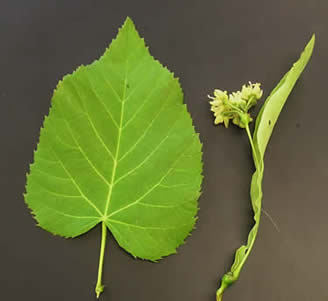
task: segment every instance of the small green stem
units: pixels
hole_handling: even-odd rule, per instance
[[[254,101],[256,102],[257,100],[255,95],[251,96],[247,103],[246,110],[245,110],[247,113],[250,108],[250,106],[254,105]]]
[[[249,126],[247,123],[245,128],[248,136],[248,137],[252,150],[254,159],[257,158],[256,155],[255,147],[253,141],[250,131]]]
[[[241,114],[246,113],[240,109],[236,106],[234,105],[230,102],[229,101],[229,106],[235,109],[236,113]]]
[[[223,282],[222,283],[220,287],[217,291],[216,296],[216,301],[222,301],[222,297],[225,290],[228,286],[227,283]]]
[[[244,246],[246,251],[244,255],[241,260],[239,259],[238,265],[231,269],[231,271],[226,274],[222,277],[221,284],[216,294],[216,301],[222,301],[222,297],[225,289],[235,282],[239,277],[240,272],[248,257],[254,245],[256,236],[257,234],[260,217],[261,216],[256,214],[256,209],[254,209],[255,217],[255,224],[250,232],[253,232],[253,238],[248,240],[247,246]],[[247,133],[250,145],[252,150],[254,162],[256,169],[258,169],[260,165],[260,159],[258,158],[256,150],[249,127],[248,122],[245,122],[245,129]],[[252,201],[253,203],[253,197],[251,194]],[[261,202],[261,199],[258,200]],[[237,257],[237,252],[236,255]]]
[[[107,230],[105,222],[103,220],[102,225],[102,230],[101,243],[100,254],[98,272],[98,277],[96,286],[95,290],[97,298],[99,298],[100,294],[102,293],[104,289],[104,285],[102,283],[103,268],[104,258],[104,254],[106,243]]]

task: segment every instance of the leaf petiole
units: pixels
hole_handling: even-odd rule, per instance
[[[104,254],[106,243],[107,232],[107,228],[105,223],[103,220],[102,225],[101,244],[99,261],[98,272],[98,277],[96,286],[95,290],[97,298],[99,298],[100,294],[104,291],[104,286],[102,283],[103,268],[104,260]]]

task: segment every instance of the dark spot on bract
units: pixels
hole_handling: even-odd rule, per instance
[[[271,125],[271,120],[270,121],[269,119],[268,124]]]

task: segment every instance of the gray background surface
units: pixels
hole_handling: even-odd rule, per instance
[[[197,228],[175,255],[168,257],[156,264],[134,259],[125,252],[109,237],[104,270],[104,280],[107,286],[101,300],[120,301],[214,301],[219,279],[232,263],[234,249],[246,240],[253,219],[248,194],[251,174],[253,168],[247,138],[244,132],[236,128],[214,127],[206,97],[215,87],[234,91],[249,80],[262,82],[266,96],[296,59],[314,31],[317,35],[317,42],[313,58],[291,95],[280,117],[267,150],[264,183],[264,207],[279,227],[279,233],[267,217],[263,216],[256,246],[245,267],[238,282],[224,295],[224,300],[265,301],[327,300],[328,207],[327,196],[328,162],[327,123],[328,101],[327,94],[328,0],[249,0],[166,1],[126,0],[117,1],[91,0],[70,1],[34,0],[0,0],[0,170],[1,215],[0,222],[0,300],[64,301],[69,300],[87,301],[96,299],[93,292],[96,280],[100,240],[100,226],[76,239],[67,240],[53,236],[37,227],[23,201],[25,175],[32,160],[43,118],[48,111],[53,90],[60,79],[81,64],[88,64],[101,55],[127,16],[131,16],[154,56],[180,77],[185,94],[185,99],[204,146],[204,179]]]

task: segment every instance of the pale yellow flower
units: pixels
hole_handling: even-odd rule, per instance
[[[243,85],[242,87],[241,94],[242,98],[246,100],[246,101],[251,100],[252,97],[255,97],[256,99],[257,100],[261,98],[263,94],[263,90],[260,88],[261,84],[259,83],[252,84],[250,81],[248,85]]]
[[[223,91],[218,89],[214,90],[214,96],[208,96],[211,100],[210,102],[211,110],[214,114],[215,119],[214,122],[216,124],[224,123],[225,127],[228,127],[230,119],[236,125],[242,128],[244,128],[252,119],[248,111],[252,106],[254,106],[261,97],[263,93],[262,89],[260,87],[260,83],[252,84],[250,81],[248,85],[243,85],[241,91],[232,92],[228,97],[227,91]]]

